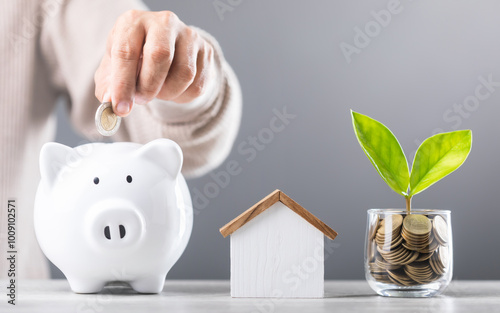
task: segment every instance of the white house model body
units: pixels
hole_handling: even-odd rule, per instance
[[[223,227],[220,232],[225,236],[231,235],[231,297],[313,298],[322,298],[324,294],[324,235],[333,240],[337,233],[298,204],[281,191],[276,190],[251,208]]]

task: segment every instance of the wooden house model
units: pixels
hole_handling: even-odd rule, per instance
[[[276,190],[270,194],[220,229],[221,234],[225,237],[231,235],[230,241],[231,269],[231,297],[313,298],[322,298],[324,294],[324,236],[332,240],[337,236],[336,232],[280,190]]]

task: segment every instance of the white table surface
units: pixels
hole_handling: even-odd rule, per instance
[[[325,299],[303,299],[231,298],[229,294],[229,281],[179,281],[167,279],[163,292],[156,295],[144,295],[135,293],[132,289],[122,286],[108,286],[99,294],[82,295],[71,292],[67,280],[23,280],[18,282],[16,307],[7,304],[6,281],[1,281],[0,312],[51,312],[76,312],[87,313],[110,312],[143,312],[147,313],[160,312],[252,312],[266,313],[283,312],[289,313],[298,312],[407,312],[500,312],[500,281],[453,281],[443,295],[432,298],[416,299],[379,297],[373,292],[365,281],[325,281]]]

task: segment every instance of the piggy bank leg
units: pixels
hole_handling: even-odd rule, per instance
[[[68,281],[73,292],[78,293],[96,293],[100,292],[103,288],[105,284],[105,282],[94,280],[96,279],[89,279],[78,277],[67,277]]]
[[[164,285],[165,279],[165,275],[155,275],[157,276],[142,277],[130,282],[130,286],[136,291],[140,293],[160,293],[162,290]]]

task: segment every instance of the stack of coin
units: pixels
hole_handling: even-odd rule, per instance
[[[375,241],[378,247],[383,250],[389,250],[393,249],[398,246],[402,243],[401,230],[403,219],[402,215],[394,215],[386,217],[381,223],[380,226],[376,232]]]
[[[402,286],[411,286],[430,283],[442,277],[446,272],[449,262],[449,252],[447,244],[449,241],[448,226],[444,218],[438,214],[434,216],[418,214],[409,214],[404,217],[400,215],[392,214],[381,220],[377,218],[370,226],[368,236],[368,267],[370,274],[376,281],[384,283],[391,283]]]
[[[412,286],[418,284],[417,282],[408,277],[403,269],[399,269],[397,270],[388,270],[389,278],[390,279],[392,283],[403,286]]]
[[[409,250],[402,245],[398,245],[395,249],[391,250],[383,250],[378,247],[377,246],[377,250],[380,254],[389,264],[394,265],[405,265],[415,261],[418,258],[419,254],[418,252]]]
[[[414,281],[418,283],[423,284],[429,283],[433,281],[438,278],[432,269],[428,262],[415,262],[405,266],[404,271],[408,277],[409,277]]]
[[[446,245],[449,239],[447,227],[447,223],[445,221],[441,216],[438,215],[434,217],[433,222],[433,232],[437,241],[442,245]]]
[[[439,275],[443,275],[447,266],[448,262],[449,254],[448,256],[448,251],[449,250],[444,247],[440,247],[438,251],[432,255],[432,256],[429,260],[430,267],[432,268],[435,273]]]
[[[379,258],[374,262],[369,264],[370,270],[371,275],[378,281],[386,282],[387,283],[391,283],[391,282],[388,276],[387,270],[385,266],[378,263],[385,263]]]
[[[405,239],[405,243],[403,243],[403,246],[408,249],[414,251],[420,251],[426,248],[434,239],[430,236],[432,228],[432,222],[424,215],[412,214],[406,216],[403,223],[403,230],[401,236]]]

